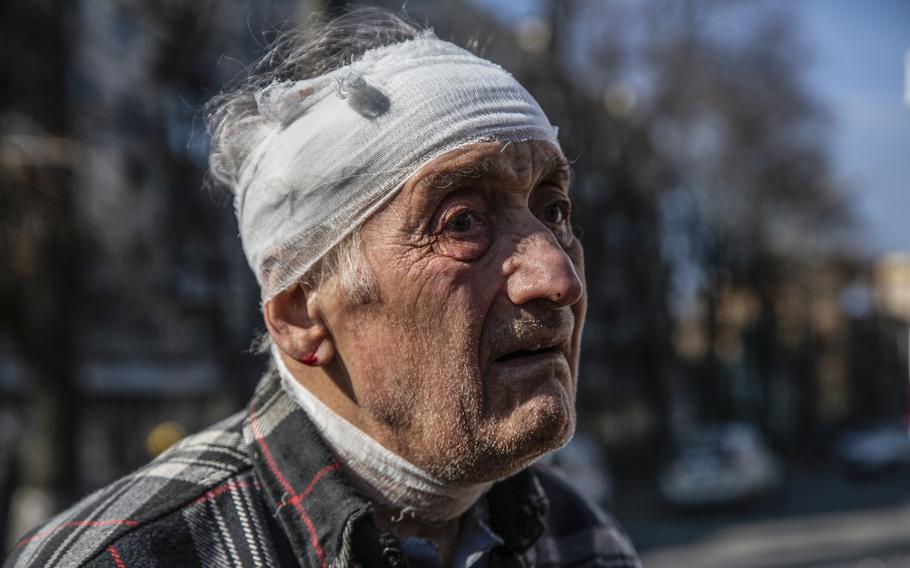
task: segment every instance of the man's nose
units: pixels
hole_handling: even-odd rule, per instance
[[[540,223],[536,223],[537,226],[520,240],[507,266],[509,273],[506,285],[506,291],[513,304],[519,305],[538,299],[545,299],[560,307],[573,305],[581,299],[583,292],[583,285],[569,256],[556,240],[552,232]]]

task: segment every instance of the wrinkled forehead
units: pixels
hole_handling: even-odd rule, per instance
[[[404,188],[411,187],[418,193],[437,193],[451,188],[480,180],[505,183],[510,185],[530,188],[544,178],[568,189],[571,179],[571,168],[561,149],[546,141],[536,140],[515,142],[479,142],[454,151],[442,156],[418,171],[406,182]]]

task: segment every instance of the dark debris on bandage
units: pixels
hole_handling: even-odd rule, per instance
[[[345,80],[339,83],[338,93],[341,98],[347,100],[352,109],[365,118],[372,120],[386,113],[390,107],[390,102],[387,96],[377,88],[367,83],[363,76],[359,75],[352,80]]]

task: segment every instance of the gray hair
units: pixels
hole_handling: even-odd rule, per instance
[[[360,8],[326,21],[313,20],[304,25],[293,27],[278,33],[265,55],[255,63],[239,78],[230,83],[205,106],[205,117],[211,137],[209,176],[214,185],[225,187],[234,194],[242,166],[249,155],[274,127],[259,110],[255,94],[275,82],[301,80],[319,76],[354,62],[368,50],[426,36],[430,32],[386,10],[375,8]],[[302,285],[317,289],[333,276],[337,276],[342,290],[350,302],[368,302],[376,299],[372,276],[363,266],[360,231],[355,232],[337,245],[302,278]]]

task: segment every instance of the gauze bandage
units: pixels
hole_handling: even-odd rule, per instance
[[[478,141],[546,140],[558,147],[556,131],[532,96],[504,69],[450,43],[427,36],[368,51],[354,63],[318,77],[302,81],[274,83],[256,95],[260,112],[273,129],[249,155],[241,170],[234,200],[245,254],[261,286],[263,303],[297,281],[322,257],[392,197],[402,184],[423,166],[447,152]]]

